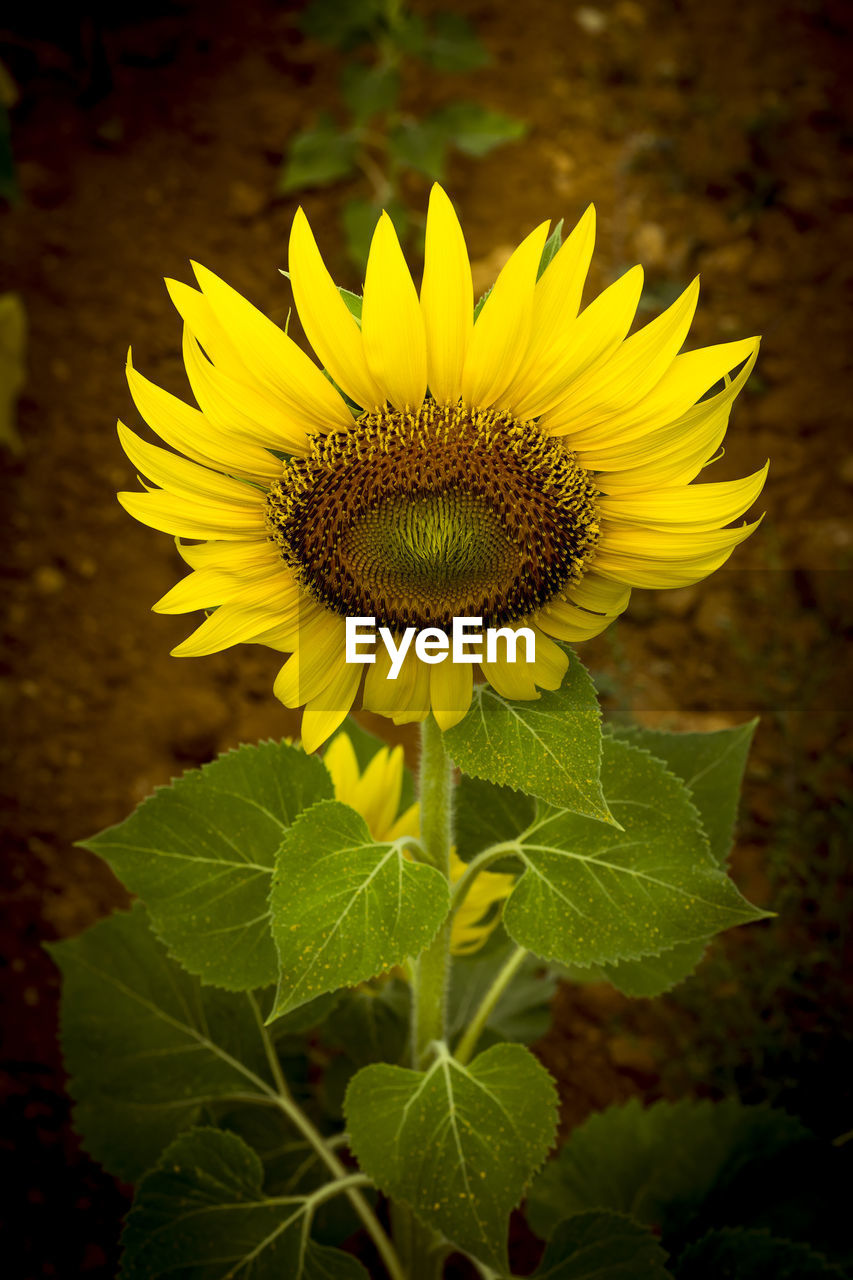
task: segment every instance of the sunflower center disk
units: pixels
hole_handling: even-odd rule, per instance
[[[598,542],[597,492],[589,475],[559,440],[543,436],[534,423],[518,423],[508,414],[426,402],[417,413],[382,410],[362,415],[351,432],[338,431],[314,438],[309,457],[294,460],[268,493],[266,516],[269,533],[306,590],[317,600],[342,616],[368,616],[396,631],[407,626],[451,628],[454,616],[481,617],[484,627],[503,625],[526,616],[583,575]]]

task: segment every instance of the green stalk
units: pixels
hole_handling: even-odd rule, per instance
[[[475,1014],[458,1043],[454,1056],[459,1063],[464,1065],[468,1063],[491,1013],[501,996],[523,964],[528,953],[523,947],[517,947],[496,976]]]
[[[431,715],[422,725],[419,799],[420,805],[422,860],[442,871],[449,883],[452,831],[452,767],[444,747],[442,732]],[[450,942],[450,923],[449,919],[417,961],[413,991],[413,1067],[421,1067],[431,1041],[444,1042],[446,1032],[446,1004]]]
[[[443,734],[431,715],[422,725],[419,791],[421,834],[419,858],[440,870],[449,882],[452,833],[452,767],[444,747]],[[450,924],[448,920],[431,944],[412,965],[412,1067],[422,1068],[433,1042],[444,1043],[446,1036],[446,1005],[450,950]],[[446,1252],[435,1232],[421,1223],[406,1205],[395,1203],[392,1207],[392,1230],[394,1242],[410,1280],[438,1280]]]

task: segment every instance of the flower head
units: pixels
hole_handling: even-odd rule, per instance
[[[305,706],[301,739],[312,751],[336,730],[354,703],[365,667],[345,660],[345,618],[370,617],[396,637],[407,627],[448,629],[454,617],[481,617],[484,627],[533,630],[536,655],[530,662],[506,649],[479,663],[484,678],[503,696],[528,700],[559,687],[568,666],[562,646],[598,635],[626,608],[632,587],[661,588],[689,585],[719,568],[756,524],[731,525],[760,494],[767,467],[740,481],[691,484],[720,448],[731,406],[756,361],[757,338],[680,353],[697,303],[698,281],[659,317],[629,336],[643,281],[636,266],[578,312],[595,233],[591,207],[540,276],[547,224],[538,227],[515,250],[475,318],[470,265],[461,229],[446,194],[435,185],[429,204],[423,281],[418,295],[388,215],[377,224],[368,261],[360,319],[332,282],[301,209],[293,221],[288,268],[300,322],[328,377],[290,337],[209,270],[195,266],[198,289],[170,281],[170,293],[185,323],[184,358],[197,409],[154,386],[128,363],[129,386],[142,417],[185,458],[148,444],[119,423],[124,450],[158,488],[118,495],[128,512],[155,528],[174,534],[192,572],[153,607],[162,613],[214,609],[174,654],[205,655],[245,640],[265,644],[289,655],[275,683],[275,694],[289,707]],[[395,679],[382,647],[364,679],[363,706],[401,723],[422,720],[432,711],[443,729],[462,720],[472,700],[473,666],[448,660],[427,665],[411,646]]]
[[[331,776],[336,799],[350,806],[362,815],[375,841],[388,842],[408,836],[417,839],[420,834],[420,807],[416,802],[400,813],[404,772],[403,752],[400,746],[379,748],[362,773],[351,739],[343,731],[333,739],[324,753],[324,763]],[[453,920],[451,935],[451,950],[455,955],[471,954],[482,947],[500,919],[500,908],[512,889],[516,877],[505,873],[484,871],[478,875]],[[450,876],[454,883],[465,872],[465,863],[451,849]]]

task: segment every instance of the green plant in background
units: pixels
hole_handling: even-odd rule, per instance
[[[312,0],[299,19],[304,34],[349,55],[344,63],[339,83],[340,101],[339,113],[322,112],[313,128],[297,134],[291,141],[277,188],[283,196],[347,181],[360,174],[370,194],[351,197],[344,206],[341,219],[349,256],[359,267],[364,263],[377,217],[384,209],[392,218],[400,238],[405,241],[412,230],[412,214],[405,202],[401,179],[408,170],[440,182],[444,178],[448,153],[455,150],[475,159],[525,134],[525,122],[473,101],[452,101],[422,117],[403,103],[407,63],[419,63],[438,73],[470,73],[488,64],[489,55],[466,19],[452,12],[438,12],[425,17],[415,13],[400,0]]]

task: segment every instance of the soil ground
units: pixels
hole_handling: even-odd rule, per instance
[[[652,315],[700,270],[704,285],[693,345],[763,333],[759,370],[735,407],[724,456],[708,478],[735,478],[772,460],[763,527],[708,584],[672,593],[637,593],[628,617],[581,653],[600,678],[607,714],[675,727],[709,728],[762,717],[747,780],[735,874],[745,893],[781,912],[778,921],[725,939],[682,992],[663,1001],[631,1003],[604,987],[562,988],[540,1054],[561,1085],[565,1126],[620,1098],[731,1093],[783,1102],[828,1136],[850,1129],[850,1042],[842,1027],[851,1002],[842,977],[849,950],[849,718],[845,704],[853,533],[849,519],[853,474],[846,299],[853,279],[847,90],[852,12],[838,1],[623,0],[594,7],[547,1],[464,0],[453,7],[476,24],[493,64],[469,76],[418,73],[406,89],[417,113],[464,96],[525,118],[528,138],[480,160],[454,158],[446,177],[483,287],[522,236],[547,215],[572,224],[591,200],[597,205],[599,236],[590,294],[637,260],[647,267],[646,309]],[[2,780],[6,812],[3,874],[3,1087],[11,1118],[3,1140],[22,1199],[10,1212],[26,1246],[19,1276],[112,1277],[126,1194],[82,1153],[71,1129],[56,1035],[57,979],[40,942],[74,934],[127,900],[108,868],[73,842],[123,817],[156,785],[238,743],[295,732],[298,723],[271,696],[278,655],[250,646],[186,664],[167,655],[189,625],[148,611],[180,573],[171,540],[133,523],[116,504],[114,490],[136,485],[113,431],[117,416],[137,425],[123,378],[127,346],[151,379],[184,395],[179,328],[161,277],[190,278],[188,259],[200,259],[283,323],[291,302],[280,269],[296,201],[274,196],[282,150],[333,98],[339,59],[299,35],[293,7],[254,0],[244,5],[188,3],[89,9],[50,29],[22,11],[4,38],[3,58],[21,90],[12,126],[22,203],[0,215],[2,284],[24,298],[30,330],[28,379],[18,410],[23,453],[4,455],[5,575]],[[337,214],[354,185],[301,197],[340,282],[361,284],[337,243]],[[427,180],[406,175],[408,203],[425,209]]]

